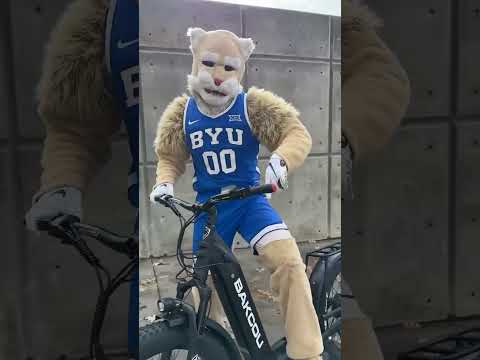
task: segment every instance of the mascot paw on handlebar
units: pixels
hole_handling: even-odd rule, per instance
[[[188,93],[177,97],[166,107],[159,121],[154,146],[157,158],[156,184],[150,196],[153,200],[161,194],[173,195],[173,185],[186,170],[186,163],[191,157],[193,166],[193,190],[197,193],[196,202],[203,203],[212,197],[234,187],[240,188],[255,187],[261,183],[258,161],[260,145],[265,146],[272,154],[266,169],[265,182],[287,190],[287,172],[291,172],[302,165],[311,149],[312,141],[310,134],[300,120],[300,115],[293,105],[268,90],[252,87],[245,92],[241,84],[247,62],[255,47],[252,39],[239,37],[232,32],[224,30],[206,31],[200,28],[189,28],[187,34],[193,59],[191,74],[187,75]],[[248,242],[261,263],[270,271],[272,290],[279,298],[286,326],[287,352],[291,359],[319,360],[323,351],[322,338],[303,261],[296,242],[285,223],[263,194],[259,193],[248,198],[223,202],[216,205],[218,211],[216,230],[227,246],[232,247],[234,234],[239,233]],[[193,252],[197,251],[202,238],[206,217],[200,217],[195,221],[193,235]],[[212,309],[211,314],[220,314],[216,320],[222,324],[223,312],[219,309]]]
[[[158,203],[157,199],[158,199],[164,196],[168,196],[173,197],[174,193],[173,184],[169,183],[161,183],[163,184],[158,184],[155,186],[150,194],[150,201],[153,203]]]
[[[70,215],[75,217],[81,222],[83,212],[82,205],[82,194],[80,190],[74,187],[68,186],[63,186],[61,187],[56,187],[47,191],[37,193],[33,197],[32,202],[32,206],[25,216],[25,222],[28,229],[35,232],[39,232],[39,223],[42,221],[48,221],[60,215]]]

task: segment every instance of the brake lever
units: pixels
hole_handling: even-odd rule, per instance
[[[167,195],[159,199],[159,202],[163,204],[164,206],[169,208],[173,211],[175,215],[180,217],[181,215],[181,214],[175,205],[175,203],[171,200],[173,196]]]
[[[169,195],[164,194],[164,195],[155,196],[154,200],[159,203],[165,206],[169,206],[169,203],[166,201],[172,197],[173,196]]]
[[[50,235],[57,238],[61,239],[61,244],[70,244],[74,243],[74,239],[70,234],[72,231],[72,225],[80,220],[78,217],[71,215],[60,215],[48,221],[44,220],[39,221],[37,225],[40,231],[45,231]]]

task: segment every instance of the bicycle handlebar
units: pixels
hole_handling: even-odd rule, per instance
[[[39,221],[37,225],[39,230],[48,232],[51,235],[66,240],[67,234],[68,226],[76,230],[81,235],[89,237],[97,240],[114,251],[128,255],[132,257],[137,255],[137,247],[135,239],[130,236],[122,236],[100,227],[88,224],[80,223],[76,217],[70,216],[61,216],[50,221]]]
[[[121,284],[131,280],[132,273],[138,268],[138,242],[135,236],[122,236],[100,227],[92,225],[80,223],[77,217],[69,215],[60,215],[50,220],[38,221],[37,226],[40,231],[46,231],[50,235],[63,240],[61,242],[74,246],[79,253],[95,270],[96,275],[100,290],[98,297],[91,328],[90,341],[90,358],[101,359],[106,359],[106,355],[101,341],[101,334],[110,297]],[[119,253],[127,255],[129,260],[114,277],[90,248],[85,240],[85,237],[96,239],[105,246]]]
[[[207,201],[202,204],[193,204],[183,200],[170,196],[157,196],[153,199],[169,208],[178,216],[180,215],[175,206],[175,204],[180,206],[185,209],[192,212],[197,213],[204,211],[208,211],[211,207],[220,202],[225,201],[245,198],[257,194],[262,194],[273,193],[278,190],[278,186],[275,184],[266,184],[262,185],[231,190],[227,192],[212,196]]]
[[[169,208],[180,220],[180,230],[177,242],[177,259],[182,269],[175,277],[180,281],[180,276],[184,271],[192,275],[194,271],[199,271],[199,266],[194,269],[193,265],[187,265],[184,259],[194,260],[193,256],[187,257],[182,250],[182,244],[186,228],[192,224],[198,217],[200,213],[205,212],[209,214],[209,222],[215,223],[216,213],[214,206],[219,202],[236,199],[240,199],[257,194],[273,193],[277,191],[278,187],[276,184],[268,184],[258,186],[235,189],[212,196],[207,201],[202,204],[188,202],[168,195],[156,196],[154,200]],[[177,205],[193,213],[193,215],[187,220],[177,208]],[[191,282],[184,282],[185,287],[184,291],[191,287]],[[180,296],[179,289],[177,287],[177,297]]]

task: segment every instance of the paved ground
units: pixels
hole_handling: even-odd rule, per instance
[[[474,319],[438,322],[425,324],[416,324],[412,323],[377,329],[377,333],[385,355],[385,360],[397,360],[399,354],[438,337],[471,327],[480,327],[480,318]],[[246,277],[248,281],[263,323],[271,343],[284,336],[277,299],[273,297],[270,291],[268,273],[256,260],[249,249],[236,249],[235,253],[241,264]],[[176,287],[175,282],[175,276],[179,268],[175,257],[164,257],[162,258],[142,259],[140,266],[140,316],[141,324],[145,323],[145,317],[158,313],[156,303],[159,296],[158,290],[162,296],[174,296]],[[304,243],[299,245],[303,256],[307,251],[326,246],[332,242],[324,241],[316,243]]]
[[[278,300],[271,295],[269,284],[269,274],[256,260],[249,249],[236,249],[235,253],[241,264],[257,306],[261,319],[271,344],[284,336],[280,312],[278,308]],[[141,325],[145,323],[145,317],[158,313],[156,303],[159,296],[158,291],[162,297],[175,295],[176,289],[175,276],[179,269],[175,256],[159,258],[143,259],[140,264],[140,321]],[[316,243],[303,243],[299,246],[303,256],[309,251],[329,245],[333,241],[321,241]]]

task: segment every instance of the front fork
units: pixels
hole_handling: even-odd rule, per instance
[[[207,282],[210,265],[220,261],[213,258],[211,249],[209,252],[209,248],[213,243],[213,235],[215,231],[216,210],[214,207],[209,209],[207,221],[205,225],[203,236],[197,258],[194,264],[194,269],[193,278],[186,282],[180,282],[177,286],[177,290],[176,299],[183,300],[187,291],[194,287],[196,287],[199,293],[200,300],[196,324],[197,332],[200,335],[204,332],[208,311],[208,306],[210,302],[212,294],[212,290],[208,287]]]
[[[177,284],[177,291],[176,298],[179,300],[183,300],[187,291],[195,286],[198,290],[200,299],[196,324],[197,332],[200,336],[204,330],[207,317],[208,307],[212,294],[212,290],[206,285],[208,274],[208,269],[202,269],[198,271],[195,271],[195,278],[189,281]]]

